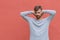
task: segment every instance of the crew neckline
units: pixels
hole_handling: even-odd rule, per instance
[[[36,21],[41,21],[46,19],[47,18],[43,18],[38,20],[36,18],[32,18]]]

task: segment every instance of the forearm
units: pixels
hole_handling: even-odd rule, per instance
[[[32,11],[25,11],[20,13],[21,16],[25,16],[29,14],[32,14],[34,12]]]
[[[54,10],[42,10],[42,12],[47,13],[49,13],[51,15],[55,15],[56,11]]]

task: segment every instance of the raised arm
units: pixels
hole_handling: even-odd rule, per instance
[[[56,13],[56,11],[54,10],[42,10],[42,12],[47,13],[49,13],[51,15],[47,17],[47,21],[48,19],[49,21],[53,19],[53,18]]]
[[[34,12],[32,11],[23,11],[25,12],[20,12],[20,15],[27,21],[29,21],[31,17],[28,16],[28,14],[32,14]]]

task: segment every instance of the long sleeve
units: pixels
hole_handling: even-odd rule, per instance
[[[32,11],[23,11],[25,12],[20,12],[20,15],[27,21],[29,21],[31,17],[28,16],[28,14],[32,14],[34,12]]]
[[[51,15],[47,17],[47,20],[51,21],[56,13],[56,11],[54,10],[41,10],[45,13],[49,13]]]

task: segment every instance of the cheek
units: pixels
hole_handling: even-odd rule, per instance
[[[40,16],[42,13],[41,11]]]

